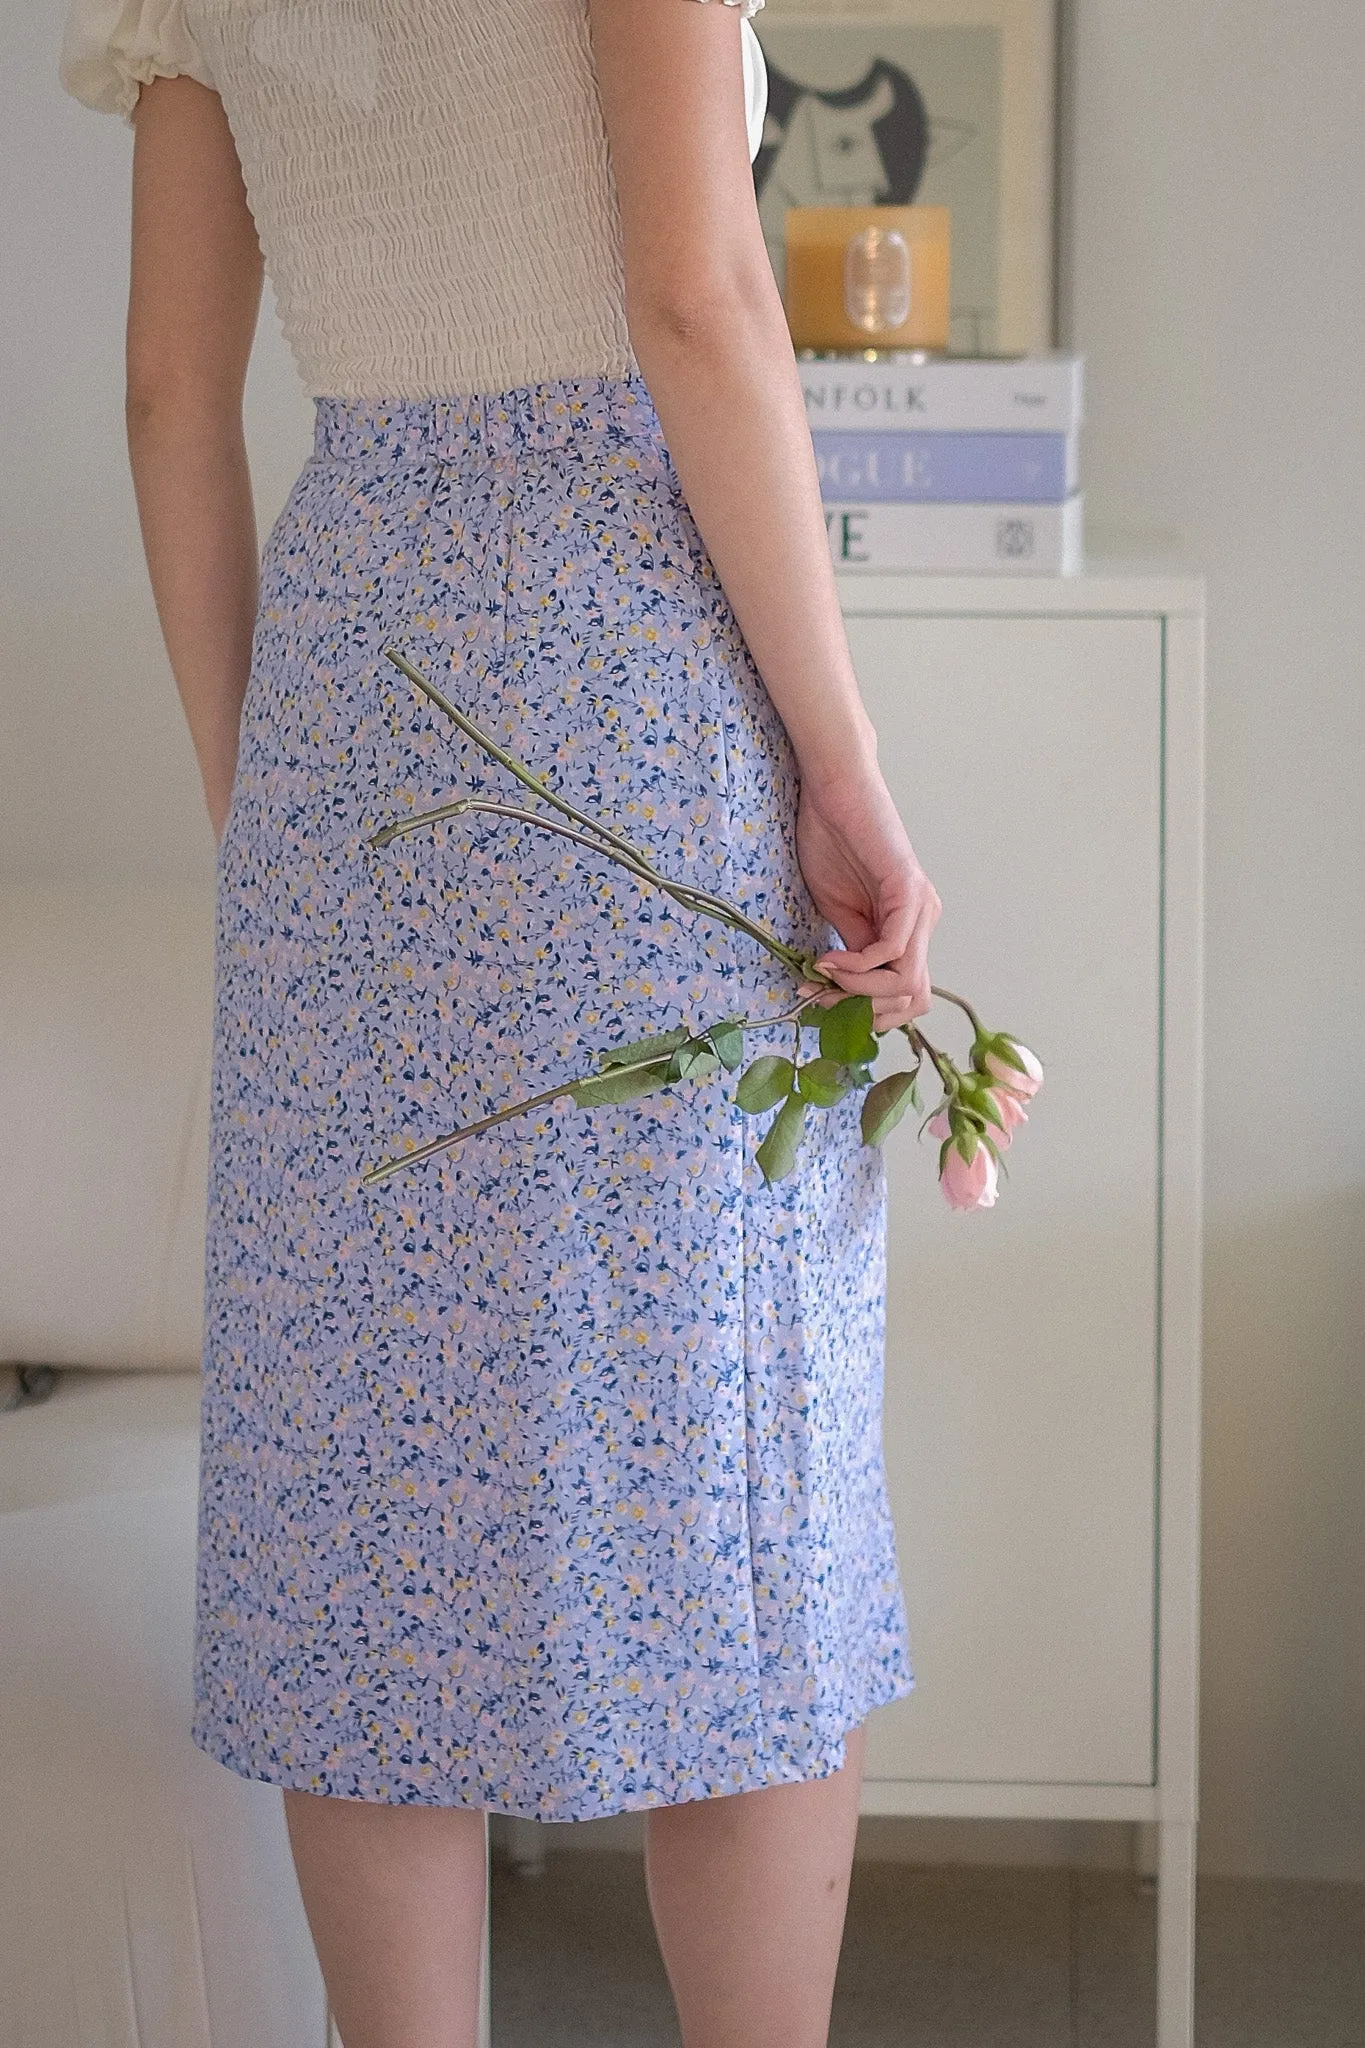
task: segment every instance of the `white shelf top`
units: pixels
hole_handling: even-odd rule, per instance
[[[1187,566],[1169,560],[1099,556],[1088,560],[1083,571],[1071,576],[1012,575],[999,573],[955,574],[845,570],[836,575],[841,604],[846,615],[905,614],[941,614],[1065,616],[1107,614],[1202,617],[1204,610],[1204,578]]]

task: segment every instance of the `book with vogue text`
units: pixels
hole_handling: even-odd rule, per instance
[[[827,500],[1060,503],[1078,487],[1077,435],[1043,432],[1009,433],[880,429],[842,431],[817,428],[812,435],[822,495]]]

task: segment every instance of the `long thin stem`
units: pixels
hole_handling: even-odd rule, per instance
[[[627,857],[649,867],[648,855],[613,828],[581,810],[559,794],[508,750],[503,747],[464,713],[394,647],[384,649],[388,659],[472,740],[527,788],[574,821],[599,836]]]
[[[660,874],[643,860],[629,857],[599,837],[546,818],[525,807],[500,803],[491,799],[467,797],[380,828],[366,843],[379,850],[396,839],[457,816],[475,813],[493,815],[531,825],[564,838],[616,863],[641,881],[671,897],[683,907],[724,922],[750,936],[793,971],[805,971],[805,956],[790,948],[732,904],[707,892]]]
[[[533,825],[540,830],[559,836],[600,855],[606,850],[595,836],[551,819],[547,819],[524,807],[476,797],[464,797],[440,807],[391,824],[373,834],[368,843],[379,850],[394,840],[454,817],[477,813],[497,816]],[[643,881],[653,884],[659,880],[649,868],[613,851],[607,856]]]
[[[624,865],[692,909],[708,912],[750,937],[795,972],[806,971],[807,955],[781,941],[777,936],[722,897],[672,881],[658,872],[643,852],[621,834],[559,795],[452,703],[449,699],[392,645],[384,650],[388,659],[471,739],[526,787],[591,834]],[[418,824],[432,822],[443,813],[427,813],[420,819],[403,821],[406,828],[415,829]]]
[[[945,1088],[950,1094],[955,1092],[950,1077],[951,1064],[914,1024],[901,1027],[913,1049],[928,1056]]]
[[[967,1000],[950,990],[936,985],[931,985],[931,992],[933,996],[957,1006],[968,1018],[976,1034],[981,1035],[983,1029],[978,1014]]]
[[[583,1082],[602,1079],[604,1073],[578,1074],[530,1098],[520,1099],[470,1124],[432,1140],[409,1152],[393,1156],[362,1174],[362,1185],[368,1187],[378,1185],[398,1172],[454,1147],[465,1139],[573,1092]],[[742,1031],[753,1030],[795,1021],[803,1005],[770,1016],[732,1020]],[[614,1075],[622,1075],[656,1064],[656,1056],[613,1067],[609,1071]],[[703,1039],[711,1027],[704,1027],[692,1036]]]
[[[378,1185],[403,1169],[419,1164],[471,1136],[572,1092],[586,1076],[576,1076],[530,1098],[523,1099],[454,1132],[429,1141],[407,1153],[394,1156],[367,1170],[362,1176],[362,1186],[369,1187]]]

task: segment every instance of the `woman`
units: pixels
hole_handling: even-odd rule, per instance
[[[391,643],[455,705],[582,808],[629,832],[667,871],[720,890],[817,955],[842,989],[870,994],[883,1029],[924,1012],[936,902],[887,795],[841,629],[798,380],[754,205],[738,13],[662,0],[77,0],[63,70],[74,92],[136,121],[127,427],[151,579],[221,848],[195,1740],[236,1772],[282,1786],[302,1893],[346,2048],[445,2048],[474,2039],[486,1810],[568,1819],[648,1808],[648,1891],[688,2048],[823,2042],[845,1906],[865,1714],[913,1684],[880,1451],[883,1179],[849,1102],[827,1111],[795,1174],[769,1190],[754,1164],[758,1131],[714,1080],[589,1110],[563,1099],[368,1185],[366,1168],[595,1064],[596,1052],[668,1023],[789,1010],[792,980],[759,945],[636,884],[599,856],[521,819],[477,812],[375,847],[375,832],[466,792],[511,805],[525,793],[384,656]],[[262,253],[317,412],[317,444],[257,566],[241,419],[241,389],[261,293]]]

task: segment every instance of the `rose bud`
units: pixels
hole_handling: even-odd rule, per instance
[[[1032,1097],[1042,1085],[1044,1074],[1041,1063],[1030,1049],[1004,1034],[996,1034],[997,1040],[1004,1042],[1022,1064],[1018,1066],[1013,1065],[997,1051],[991,1050],[985,1055],[984,1066],[994,1082],[1026,1100]]]
[[[972,1160],[968,1163],[955,1143],[948,1151],[940,1173],[940,1185],[945,1199],[953,1210],[966,1211],[993,1206],[997,1198],[998,1170],[996,1161],[985,1143],[978,1142]]]
[[[1011,1144],[1014,1127],[1029,1121],[1018,1094],[1006,1087],[998,1086],[987,1091],[1000,1119],[1000,1125],[992,1125],[990,1134],[998,1148],[1005,1148]]]

